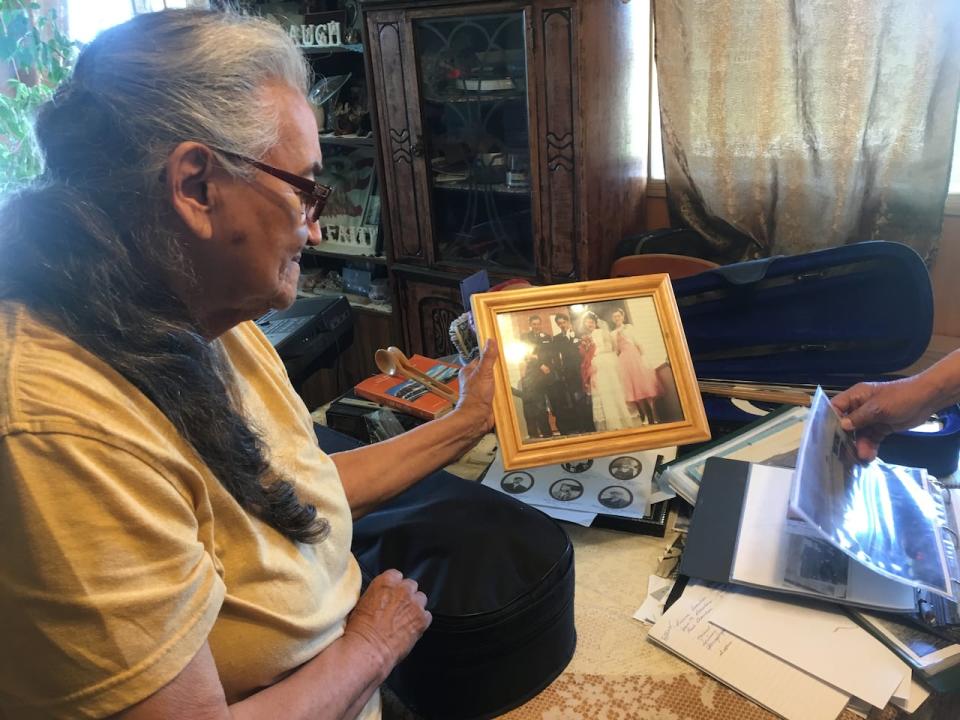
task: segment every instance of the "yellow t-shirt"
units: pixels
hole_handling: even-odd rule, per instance
[[[335,465],[317,446],[309,413],[293,390],[276,353],[253,323],[244,323],[221,337],[243,399],[245,413],[266,443],[270,461],[331,524],[330,536],[318,544],[295,544],[242,509],[157,408],[117,372],[17,304],[0,301],[0,717],[19,720],[36,717],[103,717],[131,706],[164,686],[184,668],[208,638],[229,703],[278,681],[339,637],[360,590],[360,570],[349,551],[352,531],[350,512]],[[361,716],[379,717],[379,696],[373,696]]]

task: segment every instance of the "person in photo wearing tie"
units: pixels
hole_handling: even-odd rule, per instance
[[[542,318],[538,315],[531,315],[528,319],[529,331],[520,336],[521,341],[527,344],[529,349],[525,362],[522,379],[522,392],[523,410],[529,438],[548,438],[552,436],[552,429],[549,422],[547,403],[547,389],[550,382],[549,352],[550,336],[542,331]]]
[[[559,331],[552,337],[550,363],[552,378],[547,390],[551,408],[556,418],[558,429],[562,435],[593,432],[594,428],[589,398],[584,391],[580,375],[581,362],[580,339],[572,327],[569,315],[563,311],[554,315],[554,321]]]

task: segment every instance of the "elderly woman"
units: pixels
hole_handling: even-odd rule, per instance
[[[303,246],[320,241],[317,219],[328,190],[312,180],[322,162],[314,116],[304,97],[308,70],[282,29],[254,19],[203,11],[174,11],[142,16],[104,33],[81,53],[73,76],[39,115],[36,129],[47,167],[37,183],[7,201],[0,220],[0,562],[0,717],[186,718],[243,717],[322,718],[379,716],[378,686],[431,622],[422,592],[393,569],[375,579],[361,598],[358,563],[350,556],[351,520],[462,453],[491,426],[492,350],[464,373],[461,404],[448,416],[383,444],[328,457],[317,448],[309,413],[293,391],[275,352],[250,319],[294,301]]]

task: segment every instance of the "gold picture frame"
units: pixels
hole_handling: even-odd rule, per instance
[[[511,470],[709,440],[710,432],[668,274],[660,274],[474,294],[470,300],[480,345],[495,337],[501,352],[495,373],[494,416],[505,469]]]

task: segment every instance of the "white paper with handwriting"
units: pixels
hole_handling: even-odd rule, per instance
[[[884,708],[903,682],[908,689],[911,672],[909,666],[843,612],[823,604],[793,602],[787,598],[766,597],[744,590],[731,588],[725,595],[724,601],[711,616],[711,622],[733,634],[820,679],[880,709]]]
[[[710,618],[717,605],[723,602],[724,594],[720,589],[691,581],[681,596],[650,630],[649,637],[707,673],[773,712],[789,720],[835,720],[850,700],[850,696],[712,624]]]

